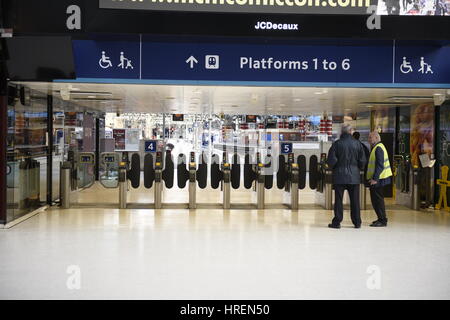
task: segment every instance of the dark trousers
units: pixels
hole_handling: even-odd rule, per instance
[[[347,190],[349,194],[350,199],[351,215],[351,220],[355,226],[361,226],[360,205],[360,184],[347,184],[344,185],[340,184],[334,185],[335,193],[334,214],[335,216],[332,222],[333,225],[340,225],[343,219],[343,199],[344,191]]]
[[[387,223],[387,219],[385,209],[385,205],[383,192],[383,188],[381,187],[372,187],[371,186],[370,191],[371,200],[373,208],[377,215],[379,221],[383,223]]]

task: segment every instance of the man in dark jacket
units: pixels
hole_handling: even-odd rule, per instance
[[[360,133],[356,131],[353,134],[353,138],[359,141],[361,144],[363,148],[366,159],[366,162],[369,158],[370,154],[369,148],[362,142],[361,143],[360,137]],[[364,177],[366,177],[367,169],[367,161],[364,170]]]
[[[329,227],[339,229],[343,218],[343,194],[346,189],[350,196],[351,219],[356,229],[361,227],[360,206],[360,196],[359,187],[361,180],[360,171],[364,170],[366,159],[363,148],[360,142],[356,140],[352,137],[353,128],[349,123],[342,126],[342,133],[340,139],[334,142],[329,151],[327,162],[333,173],[333,184],[335,191],[334,218]]]
[[[366,174],[366,178],[369,182],[370,186],[370,193],[372,205],[379,219],[375,221],[369,226],[374,227],[386,227],[388,221],[386,216],[383,189],[384,186],[391,184],[392,173],[388,156],[388,153],[385,147],[381,142],[381,139],[379,133],[375,131],[370,133],[369,138],[369,142],[372,146],[372,150],[369,158],[368,169]]]

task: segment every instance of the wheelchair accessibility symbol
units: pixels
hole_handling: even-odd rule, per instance
[[[406,60],[406,57],[403,57],[403,62],[400,67],[401,72],[405,74],[412,72],[413,72],[413,69],[410,62]]]
[[[104,51],[102,51],[102,56],[99,61],[99,64],[101,68],[106,69],[112,67],[112,63],[109,57],[106,56],[106,52]]]

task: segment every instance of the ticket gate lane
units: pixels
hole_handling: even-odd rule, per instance
[[[238,154],[236,153],[235,153],[232,158],[231,173],[231,181],[233,189],[239,189],[240,185],[240,181],[241,177],[240,176],[241,172],[240,167],[240,158]]]
[[[144,185],[146,189],[151,189],[155,180],[155,170],[153,160],[153,155],[151,154],[146,154],[144,158]]]
[[[140,184],[141,172],[140,162],[140,158],[139,154],[134,154],[132,155],[131,160],[130,170],[127,171],[127,179],[131,181],[131,186],[135,189],[139,188]]]
[[[252,160],[251,156],[248,154],[245,155],[244,172],[244,187],[247,189],[251,189],[255,180],[256,176],[255,171],[253,167]]]
[[[205,189],[207,186],[208,169],[208,165],[204,152],[202,152],[202,153],[199,157],[198,168],[196,178],[200,189]]]
[[[271,155],[267,155],[265,158],[264,172],[265,178],[265,188],[269,190],[273,188],[273,166],[272,157]]]

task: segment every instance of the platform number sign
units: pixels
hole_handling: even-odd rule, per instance
[[[281,153],[283,154],[287,154],[292,153],[293,147],[292,148],[292,143],[282,143],[281,146]]]
[[[145,152],[156,152],[157,146],[157,141],[153,140],[149,140],[151,141],[145,141]]]

